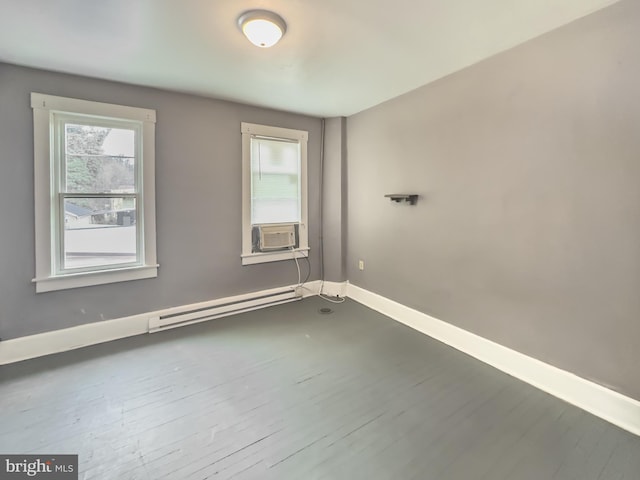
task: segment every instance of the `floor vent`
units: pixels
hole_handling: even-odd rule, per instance
[[[280,292],[271,293],[267,295],[243,296],[241,300],[233,301],[223,301],[218,304],[210,305],[201,308],[179,311],[171,310],[167,313],[149,318],[149,333],[154,333],[160,331],[201,322],[248,311],[298,300],[301,298],[295,295],[295,290],[287,288]]]

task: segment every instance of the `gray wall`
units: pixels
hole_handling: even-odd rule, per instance
[[[349,193],[348,240],[348,279],[353,283],[546,362],[640,399],[639,353],[640,349],[640,54],[640,2],[627,0],[408,94],[348,118]],[[399,192],[422,194],[417,206],[394,205],[382,195]],[[360,273],[356,261],[364,258],[367,268]]]
[[[347,183],[346,171],[347,167],[346,146],[346,118],[341,117],[326,119],[325,124],[324,160],[323,169],[323,213],[322,226],[324,266],[324,280],[338,282],[346,281],[346,263],[347,215],[346,211],[347,203],[346,193]]]
[[[242,267],[240,259],[241,245],[241,121],[309,130],[309,219],[319,218],[319,167],[321,123],[319,119],[175,93],[0,64],[0,337],[6,339],[159,309],[296,283],[297,274],[294,262],[280,262]],[[30,95],[32,91],[55,95],[156,109],[156,187],[158,260],[160,265],[159,278],[55,292],[36,294],[31,280],[34,276],[33,133]],[[312,279],[318,279],[320,222],[311,222],[310,229]]]

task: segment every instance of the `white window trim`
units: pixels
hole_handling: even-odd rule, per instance
[[[288,260],[292,260],[295,254],[299,258],[308,256],[309,247],[308,242],[308,209],[307,152],[308,132],[305,131],[241,122],[242,144],[242,252],[241,257],[243,265],[251,265],[261,263]],[[301,219],[299,227],[299,248],[287,251],[252,253],[251,230],[251,135],[257,135],[279,139],[285,139],[299,142],[300,146],[301,203]]]
[[[250,265],[267,262],[290,260],[294,259],[294,256],[299,259],[308,256],[309,247],[305,248],[299,248],[287,251],[267,252],[244,254],[242,256],[242,265]]]
[[[33,281],[36,286],[36,293],[156,277],[158,268],[156,251],[155,192],[155,129],[156,115],[154,110],[95,102],[36,93],[32,93],[31,97],[34,119],[34,172],[36,273]],[[143,143],[141,191],[143,216],[142,241],[144,264],[139,266],[126,266],[96,271],[60,274],[56,275],[53,268],[55,242],[53,238],[57,228],[53,223],[51,214],[53,205],[57,200],[54,196],[52,169],[54,162],[51,137],[53,133],[51,121],[52,113],[62,113],[88,115],[142,122]]]

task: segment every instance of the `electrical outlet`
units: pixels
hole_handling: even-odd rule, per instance
[[[363,271],[364,269],[364,260],[359,260],[358,265],[359,270]]]
[[[299,298],[303,296],[303,287],[301,286],[296,286],[294,291],[295,293],[295,297]]]

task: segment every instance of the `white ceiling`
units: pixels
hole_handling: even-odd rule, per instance
[[[232,0],[0,0],[0,61],[17,64],[174,90],[325,117],[350,115],[416,88],[613,3],[618,0]],[[281,42],[271,49],[259,49],[248,42],[236,26],[236,19],[244,10],[263,7],[277,12],[287,21],[288,29]]]

